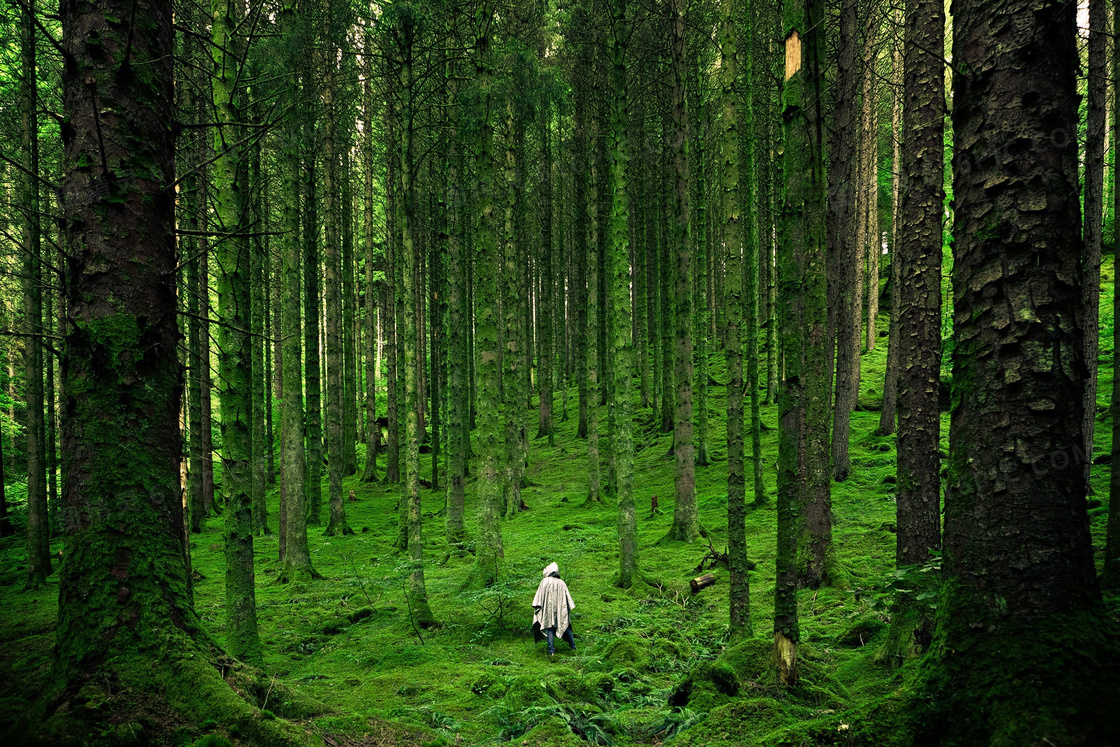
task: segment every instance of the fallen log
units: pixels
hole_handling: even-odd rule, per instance
[[[690,586],[693,594],[697,593],[701,590],[716,583],[717,579],[715,575],[710,573],[708,573],[695,578],[690,581]]]

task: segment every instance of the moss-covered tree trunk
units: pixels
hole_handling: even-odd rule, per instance
[[[538,405],[538,421],[537,438],[547,437],[550,447],[555,444],[552,410],[553,388],[553,298],[552,287],[555,281],[553,274],[553,215],[552,174],[553,163],[552,148],[552,108],[550,99],[544,98],[541,103],[541,110],[538,114],[540,144],[542,151],[542,161],[540,166],[541,218],[541,243],[540,282],[537,305],[537,350],[538,368],[537,383]]]
[[[253,531],[257,536],[270,535],[266,499],[267,477],[265,451],[271,452],[271,442],[265,438],[265,410],[270,407],[269,384],[266,372],[266,310],[265,299],[268,291],[267,274],[267,253],[259,230],[253,230],[250,242],[249,288],[250,292],[250,366],[252,373],[250,381],[251,425],[250,431],[253,435],[250,450],[251,501]],[[247,171],[250,176],[249,213],[250,225],[263,226],[263,199],[262,148],[259,140],[252,145]],[[249,102],[250,125],[260,125],[259,102]],[[248,75],[256,80],[260,70],[252,69]]]
[[[244,661],[261,662],[262,654],[256,618],[251,494],[252,478],[252,416],[251,381],[252,377],[250,247],[244,230],[248,196],[243,178],[245,153],[241,145],[243,105],[238,66],[244,45],[234,37],[237,10],[229,0],[212,0],[211,90],[219,124],[213,131],[214,165],[214,213],[224,240],[217,247],[219,316],[222,321],[217,334],[222,446],[222,487],[225,500],[225,529],[226,642],[231,654]]]
[[[589,117],[588,156],[587,221],[588,230],[585,272],[587,280],[586,293],[586,326],[581,332],[585,339],[585,351],[587,402],[588,482],[586,503],[600,502],[602,498],[599,426],[600,378],[602,373],[598,351],[599,339],[598,335],[600,307],[599,298],[600,273],[599,250],[599,160],[596,154],[600,146],[598,132],[598,118],[593,115]]]
[[[278,580],[306,582],[316,575],[311,562],[307,535],[305,433],[302,373],[301,299],[303,286],[301,273],[303,250],[300,234],[300,198],[302,173],[300,159],[301,127],[293,114],[284,120],[280,133],[282,216],[284,233],[281,237],[281,329],[294,331],[282,337],[282,380],[287,382],[281,403],[281,433],[280,456],[284,502],[284,526],[280,529],[284,545],[283,566]],[[298,17],[295,0],[286,0],[280,15],[281,30],[293,42],[303,38],[307,19]],[[298,95],[299,47],[293,43],[285,58],[288,101],[295,101]]]
[[[739,4],[734,0],[723,0],[720,4],[720,76],[723,215],[723,240],[725,248],[725,274],[722,299],[726,361],[728,376],[726,394],[728,474],[727,489],[729,592],[729,620],[732,639],[737,641],[749,636],[751,632],[749,585],[746,566],[744,428],[742,325],[742,264],[743,250],[739,169],[741,116],[740,107],[738,39],[739,35]]]
[[[522,258],[522,232],[520,228],[523,196],[524,113],[519,91],[510,91],[506,96],[505,121],[503,226],[500,247],[503,265],[499,277],[503,329],[502,336],[502,392],[505,433],[504,439],[505,451],[503,485],[503,506],[507,516],[515,515],[522,508],[521,485],[524,468],[524,414],[526,394],[523,369],[525,363],[524,348],[529,343],[524,334],[522,307],[522,276],[530,273]],[[523,58],[514,53],[514,81],[522,81]]]
[[[335,58],[335,30],[337,10],[329,0],[325,5],[327,20],[325,32],[327,40],[323,74],[323,130],[325,241],[324,245],[325,325],[326,387],[326,429],[329,519],[325,532],[326,536],[338,536],[353,533],[346,521],[342,490],[342,481],[347,462],[343,443],[346,430],[344,426],[345,408],[343,401],[345,388],[343,326],[342,275],[349,270],[342,267],[342,217],[340,173],[341,150],[338,141],[344,139],[338,131],[337,100],[341,92]]]
[[[784,152],[782,163],[784,190],[782,206],[779,270],[782,351],[785,371],[779,396],[779,426],[777,583],[775,599],[775,650],[779,679],[785,687],[797,684],[799,628],[796,593],[800,582],[818,586],[824,576],[820,521],[829,518],[819,500],[828,491],[828,404],[825,330],[828,322],[825,310],[823,213],[825,209],[821,143],[821,100],[823,41],[823,3],[819,0],[794,0],[783,7],[785,65],[782,105]]]
[[[856,246],[856,191],[859,187],[856,165],[858,133],[856,117],[859,73],[856,54],[859,33],[858,0],[843,0],[840,6],[834,120],[829,142],[830,162],[828,173],[828,251],[836,269],[833,295],[836,302],[836,370],[831,457],[833,479],[839,482],[846,480],[850,469],[849,448],[851,414],[855,407],[857,390],[852,384],[853,376],[857,376],[860,349],[859,312],[855,302],[855,288],[861,280],[860,265],[861,247]]]
[[[877,337],[877,320],[879,308],[879,258],[881,254],[881,243],[878,224],[879,205],[878,176],[879,111],[878,96],[878,42],[881,20],[878,9],[873,5],[869,5],[865,22],[866,29],[863,68],[860,155],[862,174],[858,183],[862,194],[862,212],[856,219],[863,222],[863,245],[859,249],[865,268],[866,287],[864,293],[867,313],[863,348],[868,351],[874,350]],[[858,398],[858,376],[856,382]]]
[[[936,0],[911,0],[906,9],[902,144],[902,188],[898,213],[899,239],[895,259],[899,264],[900,284],[891,291],[899,297],[898,339],[899,349],[896,525],[896,564],[901,568],[925,563],[940,546],[940,412],[938,403],[941,355],[941,287],[943,183],[944,94],[941,55],[944,45],[944,22],[942,5]],[[929,643],[933,623],[902,595],[897,596],[888,654],[903,658],[921,652]]]
[[[20,26],[22,71],[21,109],[22,123],[22,187],[21,202],[24,363],[24,399],[26,406],[27,498],[27,588],[38,588],[52,572],[49,543],[50,534],[44,454],[42,313],[40,200],[38,179],[39,167],[38,89],[37,84],[35,4],[24,5]]]
[[[1120,686],[1120,631],[1100,607],[1086,505],[1086,482],[1076,458],[1084,444],[1082,411],[1085,380],[1081,226],[1078,191],[1076,7],[1072,4],[1025,0],[1004,3],[995,23],[989,3],[961,0],[954,4],[954,236],[953,296],[954,302],[953,400],[944,529],[943,577],[934,642],[924,681],[916,693],[914,718],[928,744],[1106,744],[1120,731],[1120,719],[1112,695]],[[1016,157],[1002,157],[1004,143]]]
[[[465,482],[470,434],[467,420],[469,411],[467,321],[470,317],[466,284],[470,282],[459,220],[463,201],[459,155],[460,150],[459,133],[455,132],[452,137],[447,166],[448,180],[448,307],[449,329],[447,395],[448,410],[447,485],[447,506],[446,537],[449,545],[458,546],[465,540]],[[454,100],[454,89],[449,85],[448,100]]]
[[[504,555],[501,527],[501,492],[499,473],[503,454],[501,440],[501,353],[498,340],[497,281],[499,262],[495,199],[497,191],[493,146],[494,131],[492,107],[496,97],[492,89],[494,78],[488,27],[492,21],[493,9],[481,4],[474,11],[475,36],[474,41],[475,84],[478,88],[480,112],[474,151],[475,167],[476,221],[474,277],[477,366],[477,419],[479,456],[478,503],[478,536],[471,584],[488,587],[497,581]]]
[[[627,108],[629,99],[627,84],[627,48],[631,28],[627,22],[627,0],[615,0],[610,4],[611,20],[609,123],[608,146],[611,193],[611,217],[609,227],[609,330],[614,362],[611,406],[615,411],[613,440],[617,480],[619,555],[620,571],[618,586],[629,589],[640,576],[636,506],[634,496],[634,461],[632,385],[633,353],[630,256],[629,245],[629,192],[628,179],[630,156]]]
[[[693,414],[692,275],[692,248],[689,229],[690,212],[689,197],[690,182],[687,146],[688,119],[686,109],[687,70],[685,52],[685,4],[683,0],[673,0],[670,4],[669,41],[672,64],[672,100],[669,142],[673,166],[673,206],[670,221],[672,255],[675,261],[673,304],[674,325],[673,332],[674,444],[674,516],[668,535],[669,539],[691,542],[700,534],[695,482],[695,450]]]
[[[393,144],[397,135],[398,126],[396,109],[392,106],[386,106],[385,114],[386,148],[386,256],[384,322],[387,402],[386,482],[392,484],[400,482],[400,395],[399,346],[401,342],[398,333],[399,315],[396,301],[400,247],[399,209],[396,185],[399,181],[397,176],[398,160]],[[391,96],[394,86],[390,76],[388,87]]]
[[[361,104],[363,131],[361,142],[363,193],[362,201],[363,215],[363,276],[364,316],[362,320],[364,355],[365,402],[363,407],[365,442],[365,459],[361,482],[374,482],[377,478],[377,461],[380,449],[380,426],[377,419],[377,402],[378,380],[377,361],[379,338],[377,307],[377,285],[375,277],[374,165],[374,148],[375,136],[373,129],[375,102],[373,94],[373,68],[372,55],[366,55],[362,61],[363,78]],[[364,41],[366,49],[373,50],[373,40],[370,26],[365,26]]]
[[[172,86],[173,35],[170,3],[138,4],[109,0],[95,4],[62,3],[62,42],[71,62],[63,68],[64,135],[63,242],[74,252],[65,281],[67,318],[62,370],[66,413],[63,429],[66,559],[60,574],[56,657],[48,689],[28,717],[24,737],[33,742],[55,742],[61,731],[83,739],[105,725],[85,722],[83,712],[145,709],[152,718],[198,723],[211,718],[255,743],[296,744],[303,734],[275,718],[266,720],[225,682],[241,680],[245,670],[222,654],[205,632],[192,604],[185,553],[179,479],[181,375],[175,287],[174,181]],[[105,111],[128,111],[128,119],[102,116]]]
[[[323,431],[321,357],[320,353],[321,277],[320,231],[318,203],[318,171],[316,164],[319,147],[313,139],[319,114],[315,67],[309,63],[313,55],[304,55],[303,84],[304,116],[303,141],[304,148],[303,167],[303,186],[304,204],[301,214],[303,246],[303,285],[304,307],[303,341],[305,362],[304,381],[306,396],[306,477],[304,485],[307,523],[312,526],[321,526],[322,500]],[[315,37],[309,32],[308,44]]]

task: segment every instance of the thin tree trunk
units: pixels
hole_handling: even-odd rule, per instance
[[[24,341],[27,465],[27,568],[26,588],[38,588],[52,572],[49,544],[50,535],[44,455],[42,315],[40,200],[38,191],[39,151],[37,76],[34,3],[30,3],[23,8],[24,17],[21,25],[22,57],[22,155],[24,163],[22,204],[23,282],[24,314],[23,323]]]
[[[264,661],[256,618],[251,491],[252,394],[251,313],[250,249],[242,220],[246,213],[245,155],[241,145],[242,92],[238,89],[240,42],[232,31],[237,26],[236,8],[227,1],[216,7],[212,22],[212,62],[211,91],[219,125],[214,129],[214,211],[223,239],[218,250],[218,279],[219,317],[223,322],[218,331],[222,449],[222,486],[225,497],[225,571],[226,642],[231,654],[241,660],[258,664]]]
[[[858,0],[843,0],[840,7],[834,122],[830,139],[831,164],[828,173],[828,229],[829,256],[834,258],[836,281],[834,295],[836,303],[836,373],[831,456],[832,460],[832,478],[839,482],[846,480],[850,469],[849,450],[851,414],[856,405],[857,387],[852,386],[853,375],[858,377],[859,343],[859,309],[856,303],[856,286],[862,281],[859,260],[863,250],[856,242],[856,191],[863,187],[859,179],[860,169],[856,168],[858,130],[856,117],[858,72],[856,52],[859,32]]]
[[[887,359],[878,433],[882,435],[895,433],[897,417],[897,401],[900,371],[899,348],[899,324],[901,313],[900,285],[902,281],[898,249],[900,240],[898,227],[900,200],[903,90],[903,67],[902,42],[896,38],[893,43],[891,88],[894,95],[892,111],[892,198],[890,258],[891,311]],[[897,27],[901,25],[901,11],[895,9],[893,21]]]
[[[723,238],[726,253],[722,303],[725,322],[725,352],[728,374],[726,393],[728,468],[727,490],[729,593],[729,621],[732,640],[740,642],[752,634],[750,610],[745,528],[746,505],[745,494],[742,322],[743,299],[742,294],[742,262],[743,252],[740,177],[739,173],[741,117],[739,103],[738,23],[740,19],[738,3],[734,0],[723,0],[720,4],[720,64],[722,115],[721,121],[723,212]]]
[[[1092,0],[1088,3],[1089,25],[1087,77],[1087,109],[1084,160],[1084,201],[1083,304],[1085,339],[1085,362],[1088,374],[1084,394],[1084,418],[1082,426],[1085,441],[1082,467],[1089,492],[1093,492],[1090,480],[1093,455],[1097,405],[1099,333],[1099,309],[1101,290],[1102,231],[1104,216],[1104,157],[1107,99],[1106,47],[1108,22],[1108,0]]]
[[[688,129],[688,116],[686,111],[685,0],[673,0],[670,7],[669,40],[673,71],[672,94],[672,124],[669,140],[674,170],[673,213],[670,223],[672,251],[675,261],[673,311],[675,322],[673,333],[673,381],[675,392],[674,425],[674,517],[668,535],[671,539],[688,542],[695,540],[700,532],[695,483],[695,451],[692,397],[693,393],[692,296],[692,251],[689,230],[690,209],[689,200],[689,165],[685,142]]]

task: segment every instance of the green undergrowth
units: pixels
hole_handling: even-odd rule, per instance
[[[898,668],[877,661],[890,620],[892,593],[907,581],[894,573],[894,437],[876,435],[887,341],[881,336],[875,350],[863,355],[860,409],[852,416],[851,477],[833,486],[834,536],[843,585],[800,591],[801,683],[789,692],[778,686],[772,659],[771,621],[775,575],[775,515],[772,507],[754,509],[747,516],[753,634],[733,637],[728,625],[727,566],[715,565],[716,584],[694,595],[688,585],[711,548],[722,553],[727,546],[723,386],[713,385],[709,393],[711,466],[696,469],[700,518],[710,537],[690,544],[661,541],[671,524],[673,496],[671,435],[657,432],[657,419],[649,409],[636,410],[636,495],[641,568],[648,582],[626,591],[611,585],[618,572],[616,513],[612,500],[586,505],[587,444],[575,437],[578,398],[572,387],[565,421],[557,393],[555,447],[542,438],[531,441],[524,497],[528,509],[503,523],[504,571],[495,587],[468,589],[474,546],[451,547],[443,536],[444,491],[422,490],[426,584],[431,607],[441,626],[420,631],[411,624],[405,594],[409,563],[394,547],[399,487],[345,480],[346,509],[353,536],[325,537],[321,526],[309,529],[312,562],[324,579],[303,583],[279,584],[275,533],[255,540],[258,617],[267,677],[327,707],[328,711],[295,720],[311,739],[337,745],[449,745],[509,742],[521,745],[776,745],[889,744],[900,739],[904,705],[917,680],[917,660]],[[57,582],[53,577],[44,589],[23,592],[23,538],[0,540],[0,731],[25,711],[47,676],[53,643]],[[544,565],[557,562],[576,602],[572,617],[578,649],[573,653],[559,640],[554,658],[530,636],[531,600]],[[209,631],[221,642],[224,613],[222,519],[211,518],[203,533],[190,536],[196,607]],[[217,724],[193,723],[160,734],[164,744],[238,744],[240,739]],[[763,467],[772,506],[777,452],[776,407],[763,406]],[[1104,495],[1092,509],[1094,539],[1102,542],[1106,511],[1105,466],[1098,466],[1093,479]],[[126,743],[108,722],[91,743]],[[722,356],[716,353],[709,368],[714,383],[726,380]],[[467,482],[468,529],[473,532],[475,482]],[[1099,423],[1097,452],[1107,451],[1107,423]],[[274,533],[278,494],[274,487],[267,498]],[[431,455],[422,455],[423,477],[430,477]],[[1101,392],[1107,392],[1112,375],[1102,368]],[[651,515],[652,497],[658,496],[662,513]],[[947,451],[948,417],[944,415],[942,442]],[[1109,308],[1101,326],[1113,324]],[[1112,357],[1108,340],[1101,359]]]

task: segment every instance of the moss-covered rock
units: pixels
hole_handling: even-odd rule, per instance
[[[626,667],[638,669],[642,668],[648,664],[649,658],[648,649],[643,642],[631,637],[621,637],[609,643],[603,654],[603,658],[616,667]]]
[[[521,747],[585,747],[586,743],[571,731],[566,721],[558,716],[554,716],[538,724],[519,738],[514,739],[509,743]]]
[[[835,644],[839,646],[852,647],[862,647],[868,644],[887,628],[887,625],[878,614],[868,614],[858,618],[846,626],[834,638]]]
[[[670,706],[708,711],[725,703],[739,693],[739,683],[735,670],[725,661],[718,660],[711,662],[702,662],[693,669],[684,680],[677,685],[670,696],[668,702]]]

